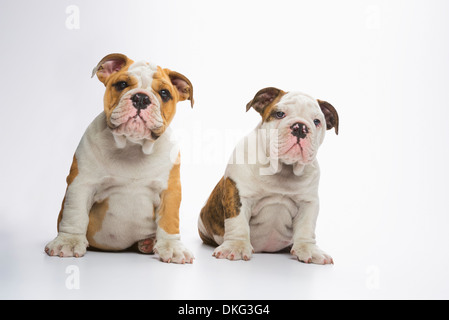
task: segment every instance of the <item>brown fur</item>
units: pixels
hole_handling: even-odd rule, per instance
[[[225,230],[225,225],[224,223],[226,219],[238,216],[240,212],[241,205],[239,193],[236,184],[232,179],[223,177],[216,186],[212,192],[205,206],[201,211],[200,216],[208,233],[207,235],[200,233],[200,236],[204,243],[210,245],[217,246],[216,242],[213,239],[213,235],[224,236]]]
[[[161,203],[159,209],[157,213],[158,219],[158,226],[163,229],[166,233],[171,234],[179,234],[179,209],[180,207],[182,194],[181,194],[180,171],[180,154],[178,154],[178,158],[176,162],[170,172],[167,189],[161,193]]]
[[[105,92],[104,99],[104,110],[107,119],[107,123],[110,128],[115,128],[110,121],[111,115],[113,111],[120,101],[120,98],[130,90],[135,89],[138,84],[138,80],[131,76],[127,75],[127,67],[109,77],[106,83],[107,88]],[[124,81],[128,83],[128,87],[121,91],[120,92],[112,88],[113,84],[121,81]]]
[[[103,250],[115,250],[113,248],[96,243],[94,239],[95,234],[100,231],[103,223],[103,221],[106,216],[109,206],[108,199],[106,199],[101,202],[96,202],[92,207],[89,214],[89,223],[86,236],[90,246]]]
[[[271,120],[273,113],[274,108],[281,99],[281,98],[287,93],[279,89],[273,87],[269,87],[263,89],[259,91],[251,101],[247,104],[246,109],[248,112],[250,108],[254,108],[258,112],[259,112],[262,117],[262,122]]]
[[[169,76],[171,83],[175,86],[177,90],[176,92],[178,95],[178,101],[190,100],[191,102],[191,107],[193,108],[194,103],[193,94],[193,87],[189,79],[183,75],[177,72],[169,70],[170,69],[164,69],[164,72]]]
[[[317,99],[318,102],[322,111],[325,116],[326,122],[326,129],[329,130],[333,128],[335,128],[335,132],[338,136],[339,128],[339,118],[338,114],[336,110],[331,104],[326,101],[321,100]]]
[[[176,104],[178,101],[178,93],[176,89],[173,85],[167,73],[158,66],[158,71],[153,76],[152,87],[153,91],[157,93],[164,89],[169,91],[172,95],[172,99],[171,99],[166,102],[160,100],[161,106],[161,114],[164,122],[164,126],[161,131],[161,134],[171,122],[176,112]],[[154,133],[159,134],[159,131]]]

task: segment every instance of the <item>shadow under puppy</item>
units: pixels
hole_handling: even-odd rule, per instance
[[[123,250],[135,245],[143,253],[158,253],[163,262],[192,263],[194,256],[180,241],[179,226],[179,210],[181,198],[179,147],[172,137],[172,132],[169,126],[175,114],[177,102],[187,100],[193,105],[193,88],[191,82],[181,74],[143,61],[135,62],[122,54],[110,54],[103,58],[93,70],[92,76],[96,75],[106,88],[104,99],[104,111],[90,124],[82,138],[76,151],[67,181],[68,186],[58,219],[58,236],[44,248],[49,256],[70,257],[80,257],[85,254],[87,246],[109,251]]]
[[[334,107],[327,102],[315,99],[305,94],[297,92],[287,92],[271,87],[260,90],[247,105],[247,112],[251,107],[261,114],[262,120],[256,128],[237,145],[222,178],[212,192],[200,214],[198,225],[199,234],[204,243],[217,247],[212,254],[217,258],[226,258],[230,260],[249,260],[254,252],[277,252],[287,248],[298,260],[306,263],[327,264],[333,263],[333,259],[316,245],[315,229],[319,208],[318,190],[320,171],[316,157],[318,149],[324,139],[326,130],[334,128],[337,135],[339,121],[338,114]]]

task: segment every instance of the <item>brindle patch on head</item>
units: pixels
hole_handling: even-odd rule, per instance
[[[200,216],[204,226],[208,233],[207,235],[203,234],[199,231],[201,238],[205,244],[217,246],[216,242],[213,239],[213,235],[224,236],[225,232],[225,219],[232,218],[238,216],[240,213],[241,203],[238,189],[235,182],[230,178],[225,178],[223,177],[216,186],[212,192],[206,204],[201,211]]]
[[[275,119],[275,115],[277,111],[277,105],[285,94],[288,94],[285,92],[283,92],[277,96],[272,102],[272,103],[265,108],[263,113],[262,116],[262,122],[268,122],[274,119]]]
[[[272,120],[274,115],[274,111],[281,98],[287,93],[279,89],[273,87],[269,87],[260,90],[255,96],[247,105],[247,112],[250,108],[254,108],[262,117],[262,122],[264,122]]]
[[[339,128],[339,116],[337,111],[329,102],[318,99],[317,100],[319,105],[325,117],[326,121],[326,129],[329,130],[333,128],[335,128],[335,132],[338,136]]]

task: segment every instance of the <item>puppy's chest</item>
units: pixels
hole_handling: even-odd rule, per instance
[[[260,175],[256,176],[257,183],[253,183],[252,185],[256,192],[253,198],[261,198],[278,195],[287,197],[296,202],[307,200],[310,196],[314,196],[316,195],[319,178],[319,170],[317,164],[314,166],[306,166],[301,175],[298,176],[294,173],[293,166],[289,165],[283,165],[281,169],[277,174],[269,175]]]
[[[152,177],[150,176],[143,178],[131,178],[116,176],[107,176],[103,177],[98,185],[94,198],[94,202],[101,202],[105,199],[115,199],[119,201],[125,201],[130,204],[134,202],[141,203],[141,199],[150,200],[154,206],[158,206],[160,201],[160,195],[163,190],[167,188],[167,183],[166,178],[160,175]]]
[[[159,197],[162,191],[167,188],[170,171],[173,166],[170,161],[165,161],[164,157],[147,157],[143,158],[133,157],[122,159],[113,156],[104,168],[103,174],[98,178],[94,202],[100,202],[107,198],[114,198],[121,199],[128,202],[132,202],[141,198],[146,198],[152,201],[155,206],[159,205]]]
[[[293,178],[281,179],[274,176],[272,177],[266,177],[255,183],[248,185],[248,188],[241,193],[246,194],[256,202],[263,199],[268,198],[285,199],[288,201],[298,202],[302,201],[304,196],[309,193],[310,181]]]
[[[88,239],[92,245],[101,249],[121,250],[127,248],[137,241],[145,238],[156,232],[155,213],[156,208],[160,205],[160,194],[164,188],[164,182],[156,179],[133,179],[116,176],[106,176],[101,179],[95,194],[93,207],[90,212],[89,220]]]

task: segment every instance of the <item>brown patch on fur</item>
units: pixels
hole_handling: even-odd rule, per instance
[[[161,106],[161,113],[164,123],[164,125],[159,132],[154,132],[157,134],[162,134],[171,122],[176,112],[176,106],[177,102],[187,100],[187,99],[191,101],[191,106],[193,107],[194,100],[193,99],[193,87],[190,81],[183,75],[168,69],[163,69],[158,66],[158,70],[153,76],[152,89],[159,98]],[[163,90],[168,90],[170,93],[172,98],[165,102],[159,97],[159,92]]]
[[[183,75],[177,72],[169,70],[170,69],[164,69],[164,72],[167,73],[173,86],[177,89],[178,97],[178,101],[190,100],[191,102],[191,107],[193,108],[194,103],[193,92],[193,87],[189,79]]]
[[[259,91],[251,101],[247,104],[246,109],[248,112],[251,107],[255,109],[262,117],[262,122],[268,121],[272,119],[273,111],[277,104],[286,93],[279,89],[273,87],[269,87],[263,89]]]
[[[317,100],[326,120],[326,129],[329,130],[333,128],[335,128],[335,132],[338,136],[339,126],[339,118],[338,114],[336,110],[331,104],[326,101],[324,101],[317,99]]]
[[[158,97],[160,102],[161,108],[161,114],[164,122],[164,126],[163,131],[170,124],[176,112],[176,104],[178,101],[178,94],[176,89],[173,85],[168,75],[158,65],[158,71],[153,75],[152,88]],[[167,90],[171,93],[172,98],[165,102],[160,98],[159,93],[162,90]]]
[[[112,112],[119,102],[121,97],[128,91],[137,87],[138,83],[137,79],[128,75],[127,72],[130,65],[135,62],[123,54],[115,53],[106,56],[101,60],[93,70],[92,77],[96,74],[98,78],[106,87],[104,98],[104,110],[107,119],[107,123],[110,128],[114,127],[111,122],[110,119]],[[121,91],[119,91],[113,87],[116,83],[122,81],[127,82],[128,87]]]
[[[275,112],[277,104],[278,104],[281,99],[281,98],[287,93],[282,91],[272,102],[272,103],[265,108],[262,115],[262,122],[266,122],[271,121],[274,117]]]
[[[107,119],[107,123],[110,128],[114,128],[110,119],[112,113],[123,95],[130,90],[137,88],[139,81],[132,76],[128,75],[127,70],[135,62],[122,54],[113,53],[103,58],[93,70],[93,75],[97,75],[98,79],[106,85],[106,91],[104,97],[104,110]],[[177,72],[157,66],[157,72],[153,75],[152,88],[154,92],[158,97],[161,90],[167,90],[171,93],[172,98],[165,102],[159,97],[164,125],[158,132],[153,132],[157,135],[161,135],[172,120],[176,112],[176,103],[180,101],[190,100],[192,108],[194,103],[193,94],[193,86],[187,77]],[[117,82],[125,81],[129,86],[120,92],[114,86]]]
[[[109,247],[102,244],[96,243],[94,239],[95,234],[101,230],[103,222],[109,209],[109,202],[107,198],[101,202],[96,202],[92,207],[89,214],[89,222],[86,236],[90,246],[92,246],[98,249],[105,250],[114,250],[114,248]]]
[[[66,193],[67,195],[67,189],[77,176],[79,172],[77,160],[76,155],[75,156],[74,154],[72,163],[69,174],[66,179],[67,184]],[[63,217],[63,213],[65,201],[66,199],[66,195],[65,195],[62,202],[61,209],[58,216],[57,225],[57,230],[59,233],[59,225]]]
[[[121,97],[129,91],[138,87],[138,80],[134,77],[127,74],[128,67],[125,68],[109,77],[106,83],[106,89],[104,97],[104,110],[107,119],[107,123],[110,128],[114,127],[111,122],[110,118],[113,111],[120,101]],[[119,91],[112,86],[117,83],[123,81],[127,82],[128,87],[121,91]]]
[[[225,230],[225,220],[239,215],[241,206],[239,192],[234,181],[232,179],[223,177],[216,186],[212,192],[206,204],[201,211],[200,217],[206,230],[207,230],[208,234],[203,234],[199,230],[200,236],[204,243],[215,246],[217,245],[213,239],[213,235],[224,236]]]
[[[176,162],[173,166],[170,172],[167,189],[161,193],[161,203],[158,210],[156,214],[158,218],[158,227],[162,228],[166,233],[171,234],[179,234],[179,209],[180,207],[182,194],[181,194],[180,171],[180,154],[178,154],[178,158]]]
[[[126,69],[134,62],[125,55],[118,53],[114,53],[108,55],[101,59],[97,66],[93,69],[92,74],[92,78],[96,74],[99,80],[106,86],[110,76],[126,67]]]
[[[198,232],[200,237],[204,244],[215,247],[219,246],[218,245],[215,240],[205,235],[198,229]]]

